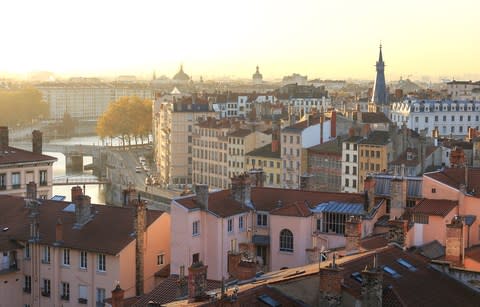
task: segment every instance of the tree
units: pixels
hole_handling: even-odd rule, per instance
[[[30,124],[37,119],[42,118],[47,118],[49,113],[49,107],[47,103],[42,100],[42,96],[40,92],[33,88],[22,88],[24,89],[4,90],[5,89],[0,90],[0,125],[12,126],[13,125],[23,125]]]

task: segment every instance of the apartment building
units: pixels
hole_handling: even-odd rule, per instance
[[[26,188],[28,183],[32,182],[38,185],[37,191],[40,198],[47,199],[52,197],[53,164],[57,158],[42,154],[42,134],[39,130],[32,131],[32,151],[28,151],[21,149],[9,146],[9,140],[8,127],[0,127],[0,148],[1,152],[0,157],[0,195],[12,195],[26,197]]]
[[[161,184],[164,186],[175,184],[191,184],[193,172],[192,168],[193,136],[193,128],[195,123],[208,117],[214,117],[215,113],[211,108],[206,100],[201,98],[192,96],[188,97],[174,97],[170,100],[164,100],[161,96],[155,103],[157,112],[154,114],[155,148],[156,162]]]
[[[452,100],[471,100],[480,101],[480,81],[473,82],[471,81],[460,81],[454,80],[447,83],[447,92]]]
[[[273,140],[271,144],[266,145],[246,153],[245,158],[246,164],[246,170],[252,170],[261,169],[264,174],[264,178],[263,185],[266,187],[272,187],[279,188],[283,186],[281,179],[281,162],[282,164],[280,145],[278,140]]]
[[[167,266],[170,260],[169,246],[170,242],[169,228],[170,224],[170,214],[159,211],[146,210],[145,202],[136,200],[128,207],[120,207],[101,205],[92,205],[88,196],[83,195],[81,187],[73,187],[72,194],[73,203],[37,199],[33,195],[28,199],[4,195],[0,196],[0,205],[2,213],[0,220],[3,230],[0,235],[0,249],[3,254],[0,272],[3,281],[0,290],[0,302],[6,306],[103,306],[106,298],[111,297],[111,291],[117,283],[121,284],[127,296],[140,295],[153,289],[155,285],[154,273]],[[28,186],[28,194],[35,195],[35,184]]]
[[[341,192],[347,192],[352,193],[359,192],[362,187],[362,183],[359,179],[359,144],[364,138],[360,136],[351,136],[342,142],[342,156],[341,169],[342,169],[341,176]]]
[[[358,156],[359,166],[359,172],[358,174],[359,182],[363,182],[369,174],[385,172],[388,168],[388,163],[393,160],[393,142],[391,141],[389,132],[385,131],[374,131],[369,134],[367,138],[361,141],[358,145],[359,157]]]

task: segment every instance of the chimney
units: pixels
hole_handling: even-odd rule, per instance
[[[346,255],[353,254],[359,252],[359,245],[361,237],[362,232],[361,227],[361,220],[359,216],[350,216],[345,223],[345,232],[346,242],[345,249]]]
[[[389,243],[395,243],[403,247],[407,245],[408,224],[408,220],[398,219],[392,219],[388,221],[389,230],[387,234],[387,239]]]
[[[111,295],[112,303],[112,307],[123,307],[124,305],[123,301],[124,299],[124,292],[126,292],[122,289],[121,288],[119,284],[117,284],[117,285],[113,291],[111,291],[112,297]]]
[[[0,129],[0,148],[8,147],[9,145],[9,134],[8,127],[4,126],[1,126]]]
[[[76,198],[74,202],[75,204],[75,212],[76,220],[74,225],[74,229],[79,229],[83,227],[84,225],[90,221],[92,217],[91,208],[91,200],[89,196],[85,195],[81,195]]]
[[[26,198],[28,199],[32,199],[32,200],[37,198],[37,187],[35,182],[32,181],[27,184]]]
[[[123,190],[124,201],[123,202],[123,206],[127,206],[134,203],[132,202],[137,198],[137,194],[136,189],[135,189],[130,186],[127,189]]]
[[[461,217],[456,216],[452,219],[451,223],[446,225],[446,238],[445,259],[454,263],[458,265],[463,265],[464,255],[463,232],[463,222]]]
[[[337,119],[336,110],[333,110],[331,113],[331,137],[334,138],[336,137],[336,131]]]
[[[395,217],[400,218],[402,217],[404,213],[406,208],[407,196],[407,180],[402,177],[400,178],[394,178],[391,180],[390,187],[391,204],[390,215],[390,219],[394,219]]]
[[[134,230],[136,234],[135,264],[136,280],[135,286],[136,290],[136,296],[140,296],[144,294],[144,250],[146,222],[146,202],[141,200],[138,194],[138,200],[134,201],[135,211]]]
[[[75,200],[79,197],[83,195],[83,191],[81,187],[79,186],[75,186],[71,188],[71,202],[75,202]]]
[[[259,168],[261,169],[252,169],[249,171],[249,175],[252,179],[253,178],[251,185],[251,186],[256,187],[263,187],[264,185],[264,181],[265,175],[263,169]]]
[[[327,267],[323,267],[319,269],[319,280],[320,278],[319,287],[319,298],[320,302],[319,306],[341,306],[342,300],[343,268],[337,266],[335,262],[336,258],[335,253],[332,263]]]
[[[244,205],[250,206],[251,202],[251,180],[248,174],[246,173],[240,175],[232,177],[231,180],[231,192],[234,199]]]
[[[38,154],[42,154],[42,142],[43,144],[42,137],[42,132],[38,130],[34,130],[32,133],[32,152]]]
[[[187,290],[188,292],[187,285],[187,281],[185,277],[185,268],[182,264],[182,266],[180,266],[179,279],[177,283],[178,283],[177,295],[176,296],[178,299],[187,297]]]
[[[196,262],[191,265],[188,269],[189,274],[188,275],[188,294],[189,302],[201,301],[209,297],[206,295],[207,285],[207,270],[208,266],[204,266],[202,262]]]
[[[367,176],[364,182],[364,189],[366,196],[366,211],[368,212],[374,208],[375,204],[375,191],[376,179],[371,176]]]
[[[362,300],[362,306],[375,307],[382,307],[383,283],[383,272],[381,268],[377,264],[377,254],[374,254],[374,263],[372,269],[366,269],[361,272],[362,280],[362,286],[361,290]]]
[[[55,243],[59,244],[63,243],[63,224],[61,218],[58,218],[57,221],[55,228]]]
[[[208,210],[208,206],[209,190],[208,185],[204,184],[195,184],[194,190],[196,195],[196,201],[203,209]]]

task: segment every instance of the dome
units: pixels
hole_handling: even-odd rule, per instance
[[[178,81],[189,81],[190,79],[190,78],[183,70],[183,65],[181,65],[180,68],[179,72],[173,77],[173,80]]]
[[[260,75],[259,68],[259,67],[257,64],[256,69],[255,75],[254,73],[252,77],[255,80],[262,80],[263,77],[261,73]]]

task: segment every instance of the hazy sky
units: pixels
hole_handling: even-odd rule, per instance
[[[31,71],[46,70],[61,74],[122,74],[151,75],[154,69],[158,76],[164,74],[171,77],[182,62],[187,73],[193,75],[194,79],[223,76],[250,78],[258,63],[265,79],[271,79],[295,72],[307,75],[311,78],[374,78],[379,41],[383,42],[387,81],[411,75],[417,79],[425,75],[464,78],[480,76],[480,0],[410,0],[392,1],[330,0],[262,1],[196,0],[108,1],[104,0],[62,1],[37,0],[27,1],[16,0],[0,2],[0,73],[25,73]]]

